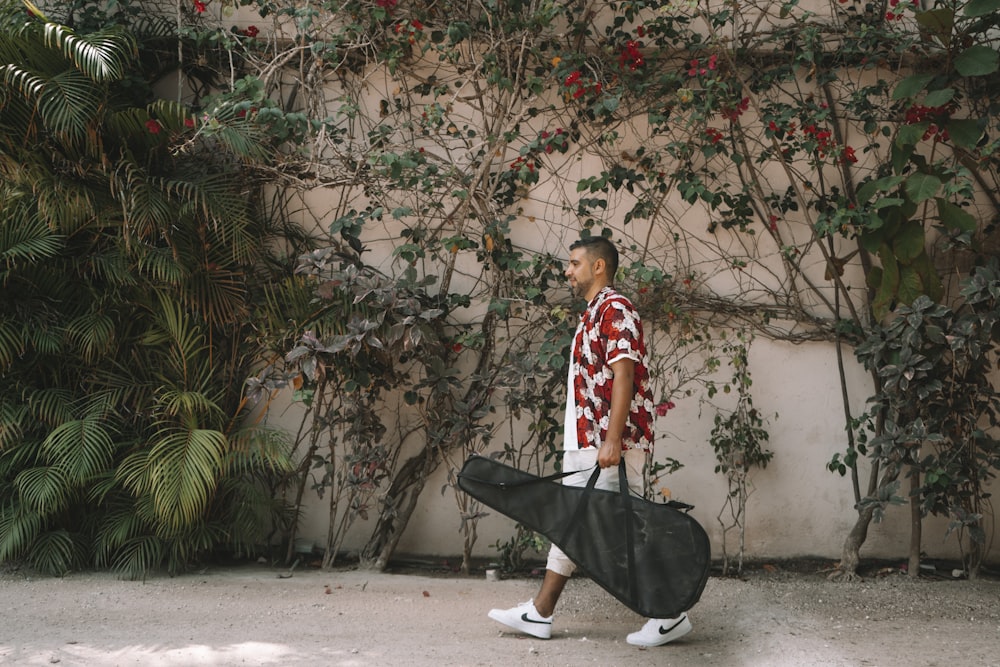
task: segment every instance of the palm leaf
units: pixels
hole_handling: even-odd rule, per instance
[[[92,84],[82,73],[70,70],[51,77],[47,81],[39,103],[39,109],[47,127],[51,132],[62,136],[63,142],[76,142],[86,137],[94,118],[97,114],[106,96],[102,90],[95,89]]]
[[[47,459],[65,475],[65,482],[72,484],[83,484],[110,465],[115,446],[114,441],[99,419],[85,418],[62,424],[53,430],[43,442],[43,446]]]
[[[231,446],[226,456],[226,469],[228,474],[238,478],[243,478],[264,471],[280,475],[292,472],[295,466],[291,458],[291,445],[288,434],[285,430],[258,425],[238,429],[229,436]]]
[[[200,391],[188,391],[177,389],[168,389],[159,393],[157,397],[157,405],[163,413],[172,417],[201,416],[207,421],[222,420],[223,414],[219,406]]]
[[[52,48],[60,49],[64,57],[70,61],[79,70],[95,81],[107,81],[121,79],[137,57],[138,51],[134,38],[119,26],[113,26],[92,34],[78,36],[70,29],[55,23],[46,23],[44,29],[46,45]]]
[[[7,91],[16,91],[33,107],[44,93],[46,86],[46,79],[36,72],[14,64],[6,64],[0,68],[0,80]]]
[[[84,361],[90,364],[96,364],[100,359],[114,350],[116,341],[115,332],[115,320],[103,312],[88,312],[66,323],[66,333],[70,340],[77,346]]]
[[[77,543],[69,532],[63,529],[42,532],[36,539],[26,555],[27,560],[33,567],[41,572],[56,576],[62,576],[74,569],[82,560],[82,553],[84,549]]]
[[[0,318],[0,372],[12,364],[14,360],[20,357],[25,349],[25,341],[22,335],[23,325],[12,317]],[[2,447],[2,441],[5,440],[2,429],[0,429],[0,447]]]
[[[57,466],[52,465],[23,469],[14,479],[13,483],[23,504],[43,516],[47,516],[66,508],[69,496],[67,490],[71,488],[71,483],[64,470]]]
[[[159,519],[169,526],[177,527],[194,523],[205,509],[218,480],[228,442],[224,434],[218,431],[199,429],[172,429],[162,432],[153,444],[150,452],[152,492]]]
[[[0,562],[16,560],[25,552],[41,531],[43,524],[42,517],[35,511],[16,502],[10,502],[0,508]]]
[[[116,571],[134,580],[141,578],[147,573],[157,567],[162,561],[165,549],[161,539],[153,535],[142,535],[130,539],[118,549],[114,556],[112,567]]]
[[[56,256],[64,246],[65,238],[53,232],[37,215],[18,216],[15,223],[5,209],[4,214],[8,223],[0,227],[0,262],[8,266],[18,261],[38,261]]]
[[[67,422],[75,418],[71,405],[73,395],[67,390],[63,388],[55,388],[51,389],[37,389],[30,392],[26,397],[26,403],[34,418],[45,424],[53,426]]]
[[[151,455],[149,449],[142,449],[133,452],[124,458],[115,472],[115,477],[134,495],[138,497],[144,496],[152,490],[153,485],[150,473],[151,467]]]
[[[150,533],[150,526],[139,514],[136,510],[136,505],[132,499],[124,496],[111,504],[108,510],[101,518],[101,522],[95,536],[95,551],[98,562],[104,565],[111,564],[116,553],[132,539]]]
[[[149,276],[149,278],[159,284],[174,285],[178,284],[186,274],[184,268],[178,264],[170,248],[146,248],[138,258],[138,270],[142,273]]]

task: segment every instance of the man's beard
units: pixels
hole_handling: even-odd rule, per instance
[[[575,296],[581,298],[585,298],[592,284],[592,281],[586,282],[576,281],[575,286],[571,285],[571,290]]]

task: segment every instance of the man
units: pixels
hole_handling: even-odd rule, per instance
[[[618,251],[610,241],[602,237],[588,237],[570,245],[570,259],[565,275],[574,294],[585,299],[588,304],[575,333],[571,349],[567,388],[563,470],[580,472],[564,479],[564,483],[584,487],[595,464],[603,469],[595,487],[615,491],[620,487],[616,468],[624,455],[630,489],[641,496],[644,483],[643,469],[648,455],[652,450],[652,397],[649,389],[644,338],[640,318],[632,303],[613,288],[612,284],[618,265]],[[566,583],[577,567],[554,543],[548,555],[546,572],[539,591],[534,599],[510,609],[492,609],[488,617],[520,632],[544,639],[551,638],[553,612]],[[651,619],[639,631],[629,634],[626,639],[629,644],[648,647],[665,644],[689,633],[692,625],[685,613],[674,619]]]

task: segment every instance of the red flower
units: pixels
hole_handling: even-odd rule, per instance
[[[566,77],[564,84],[567,88],[578,81],[581,77],[581,73],[578,69]]]
[[[856,163],[858,160],[855,154],[853,147],[848,146],[844,148],[842,155],[842,161],[846,163]]]
[[[417,19],[413,19],[411,22],[411,26],[416,30],[422,30],[424,26],[423,26],[422,22]]]
[[[398,0],[376,0],[376,5],[382,8],[387,9],[393,9],[398,4]]]
[[[665,401],[660,403],[655,406],[655,411],[657,415],[662,417],[666,415],[668,411],[676,407],[672,401]]]
[[[192,128],[196,125],[194,119],[190,118],[185,118],[184,123],[185,127]]]
[[[145,126],[150,134],[157,134],[161,131],[162,127],[158,120],[150,119],[145,122]]]
[[[204,1],[200,0],[194,0],[194,8],[197,13],[204,13],[206,10],[206,5]]]
[[[259,33],[259,29],[255,26],[251,25],[246,28],[246,29],[242,31],[245,36],[252,38],[256,37]]]

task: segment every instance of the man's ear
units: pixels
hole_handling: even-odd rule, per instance
[[[598,257],[593,263],[592,268],[592,273],[595,275],[600,275],[605,273],[607,265],[605,258]]]

